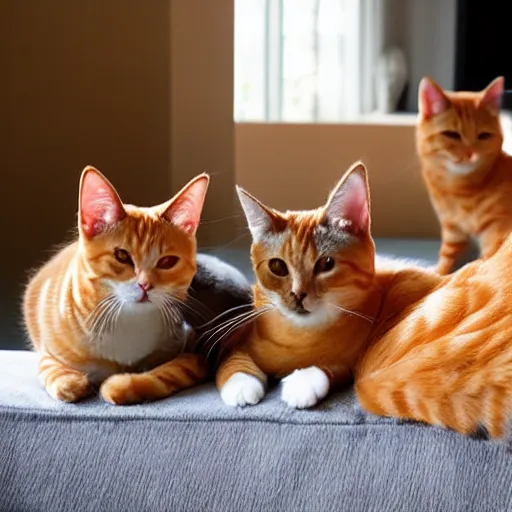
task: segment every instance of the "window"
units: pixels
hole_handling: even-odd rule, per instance
[[[381,0],[263,0],[235,0],[235,122],[339,122],[372,112],[377,108],[376,74],[382,46]]]

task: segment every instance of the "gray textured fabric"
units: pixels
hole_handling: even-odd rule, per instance
[[[278,390],[272,391],[260,405],[238,411],[223,405],[213,386],[206,385],[154,404],[126,407],[111,406],[96,399],[73,405],[60,404],[49,398],[35,379],[35,354],[20,351],[0,352],[0,511],[109,511],[308,511],[386,512],[391,511],[512,511],[512,456],[503,447],[488,441],[469,439],[448,431],[366,415],[357,406],[350,392],[335,395],[312,411],[293,411],[279,400]]]

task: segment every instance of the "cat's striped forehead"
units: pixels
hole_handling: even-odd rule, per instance
[[[287,212],[282,216],[286,221],[286,227],[280,232],[269,233],[259,244],[276,254],[299,261],[306,258],[315,261],[319,256],[332,254],[342,249],[351,243],[354,239],[345,228],[344,220],[340,220],[334,223],[326,219],[323,210],[293,212]]]
[[[125,221],[124,231],[126,236],[130,237],[133,243],[140,245],[153,245],[156,243],[160,244],[168,242],[168,238],[167,228],[170,224],[162,219],[157,209],[153,208],[148,208],[136,207],[129,205],[125,205],[125,209],[128,215]]]
[[[189,256],[195,249],[194,238],[190,236],[168,221],[162,218],[157,208],[142,208],[124,204],[127,216],[112,232],[105,235],[105,241],[109,246],[113,244],[128,251],[140,260],[154,259],[165,254],[170,253],[185,257]]]

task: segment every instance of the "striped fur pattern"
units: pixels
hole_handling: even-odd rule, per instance
[[[192,179],[171,201],[148,209],[122,203],[113,185],[94,167],[85,167],[81,177],[79,198],[78,239],[61,250],[35,273],[25,290],[23,311],[26,328],[34,348],[39,354],[39,378],[49,394],[58,401],[75,402],[89,396],[98,384],[102,398],[113,404],[128,404],[164,398],[180,390],[202,382],[207,377],[203,358],[188,352],[193,337],[183,320],[180,307],[187,297],[187,291],[196,271],[196,232],[209,179],[205,174]]]
[[[421,160],[423,176],[434,208],[441,224],[442,242],[437,269],[442,274],[448,274],[456,267],[470,240],[476,241],[484,258],[491,257],[512,230],[512,157],[502,151],[503,138],[500,122],[500,102],[504,84],[503,78],[499,77],[481,92],[454,92],[444,91],[430,78],[426,77],[421,81],[419,89],[419,119],[417,127],[417,149]]]
[[[374,246],[370,233],[367,173],[362,163],[356,163],[343,177],[331,193],[326,204],[316,210],[279,212],[266,206],[239,187],[238,192],[253,239],[251,257],[257,280],[254,291],[256,308],[244,317],[253,322],[250,334],[222,360],[217,372],[216,381],[224,402],[233,407],[256,403],[263,398],[268,377],[282,379],[282,398],[290,407],[301,408],[310,407],[326,396],[331,389],[352,379],[351,371],[378,312],[379,292],[374,287]]]
[[[512,235],[510,235],[492,257],[471,262],[450,276],[421,277],[414,288],[416,295],[408,304],[396,304],[395,299],[406,296],[401,288],[410,284],[410,271],[400,271],[387,284],[386,301],[372,337],[372,342],[359,363],[356,372],[356,391],[361,404],[367,410],[376,414],[420,421],[453,429],[466,435],[483,430],[492,438],[502,439],[508,432],[512,415],[512,279],[509,278],[512,258]]]

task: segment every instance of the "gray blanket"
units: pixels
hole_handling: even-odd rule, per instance
[[[28,352],[0,351],[0,511],[109,511],[217,511],[347,511],[352,512],[421,511],[512,511],[512,456],[504,447],[488,441],[471,439],[440,429],[374,417],[361,412],[350,391],[334,395],[312,411],[290,410],[279,398],[278,389],[272,391],[260,405],[239,411],[223,405],[213,385],[206,385],[154,404],[126,407],[110,406],[97,399],[74,405],[57,403],[47,396],[36,380],[35,355]]]

